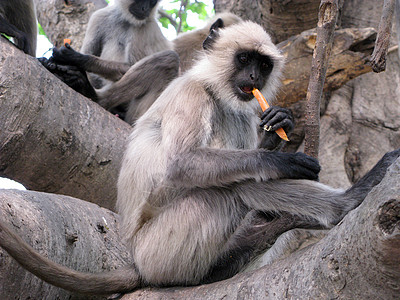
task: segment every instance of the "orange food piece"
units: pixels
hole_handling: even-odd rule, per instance
[[[71,44],[71,40],[69,39],[64,39],[63,42],[64,46],[66,43]]]
[[[261,107],[262,111],[264,111],[269,108],[269,105],[267,101],[258,89],[254,88],[252,91],[253,94],[258,101]],[[284,141],[289,141],[289,140],[285,132],[282,128],[280,128],[275,131],[281,139],[286,140]]]

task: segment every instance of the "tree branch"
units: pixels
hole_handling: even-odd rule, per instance
[[[386,58],[388,51],[391,33],[393,15],[395,7],[395,0],[385,0],[382,11],[382,15],[380,20],[378,33],[374,50],[371,56],[370,61],[373,71],[377,73],[384,71],[386,68]]]
[[[339,8],[337,0],[322,0],[320,5],[319,14],[319,19],[317,27],[317,37],[313,57],[311,71],[310,80],[307,92],[307,106],[305,132],[305,153],[318,159],[319,144],[320,110],[320,101],[324,84],[328,62],[332,46],[334,31],[338,17]]]
[[[160,16],[160,18],[164,17],[168,19],[173,27],[174,27],[176,31],[177,30],[178,24],[177,25],[176,20],[163,9],[159,7],[158,12]]]
[[[129,125],[111,114],[92,101],[75,92],[45,69],[36,59],[25,55],[1,37],[0,45],[0,175],[18,181],[29,189],[40,191],[71,195],[113,209],[116,199],[116,181],[126,141],[131,129]]]
[[[338,89],[351,79],[366,73],[371,72],[371,67],[368,63],[368,61],[373,49],[376,36],[376,31],[372,28],[346,28],[334,32],[332,54],[328,63],[323,91]],[[277,97],[277,105],[286,106],[295,103],[306,97],[307,88],[309,84],[313,50],[315,47],[317,34],[315,28],[304,32],[299,35],[294,36],[278,45],[286,58],[286,63],[282,80],[283,85]]]

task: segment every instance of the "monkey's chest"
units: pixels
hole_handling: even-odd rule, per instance
[[[258,141],[256,120],[252,118],[248,118],[246,115],[240,114],[224,113],[219,116],[220,118],[212,123],[210,140],[209,141],[209,146],[214,148],[231,149],[253,149],[257,148]]]

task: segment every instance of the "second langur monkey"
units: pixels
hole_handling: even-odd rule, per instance
[[[119,82],[132,65],[144,58],[158,52],[172,49],[172,44],[163,35],[158,25],[155,17],[159,0],[116,0],[114,4],[98,10],[90,18],[81,50],[82,54],[74,51],[66,51],[62,56],[58,55],[58,60],[41,58],[41,63],[49,70],[75,90],[97,102],[105,108],[118,113],[124,117],[124,110],[128,109],[126,121],[132,123],[137,116],[136,110],[141,111],[147,109],[148,103],[153,101],[158,97],[162,90],[178,73],[179,62],[176,54],[171,52],[164,52],[159,56],[154,57],[155,62],[162,62],[157,66],[149,65],[148,71],[149,75],[143,76],[143,64],[139,69],[141,73],[129,86],[137,86],[128,95],[124,94],[125,79]],[[119,100],[129,97],[132,101],[132,109],[128,107],[116,110],[117,105],[126,105],[126,101]],[[115,105],[108,105],[115,98]],[[84,73],[88,72],[89,81]],[[150,78],[148,76],[157,74]],[[118,83],[113,86],[114,81]],[[135,112],[130,111],[134,108]]]
[[[193,68],[172,82],[134,127],[125,153],[119,178],[117,208],[122,217],[124,232],[135,262],[135,267],[120,269],[108,273],[92,274],[76,272],[51,262],[36,252],[0,220],[0,245],[25,268],[51,284],[76,292],[101,294],[130,291],[141,286],[193,285],[228,278],[246,266],[255,254],[268,248],[269,241],[264,237],[278,234],[290,228],[275,215],[292,216],[291,227],[328,228],[336,224],[352,209],[358,206],[373,187],[381,181],[387,169],[400,155],[400,149],[386,154],[368,174],[346,191],[337,190],[315,181],[320,168],[316,160],[301,153],[285,153],[271,152],[259,147],[264,136],[259,136],[258,104],[251,94],[252,88],[259,88],[270,100],[276,91],[284,59],[268,35],[259,25],[248,21],[222,29],[213,29],[204,43],[205,52]],[[278,122],[272,125],[273,130],[282,125]]]

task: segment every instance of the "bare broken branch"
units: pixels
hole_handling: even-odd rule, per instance
[[[320,5],[319,14],[319,19],[317,27],[317,37],[312,62],[310,80],[307,92],[307,101],[305,133],[305,153],[316,158],[318,157],[319,145],[320,101],[324,84],[328,62],[332,46],[334,31],[338,17],[339,8],[337,0],[322,0]]]
[[[383,5],[382,14],[379,25],[378,33],[374,50],[372,56],[371,54],[370,63],[374,72],[378,73],[384,71],[386,68],[386,58],[388,51],[391,33],[392,22],[395,5],[395,0],[385,0]]]

